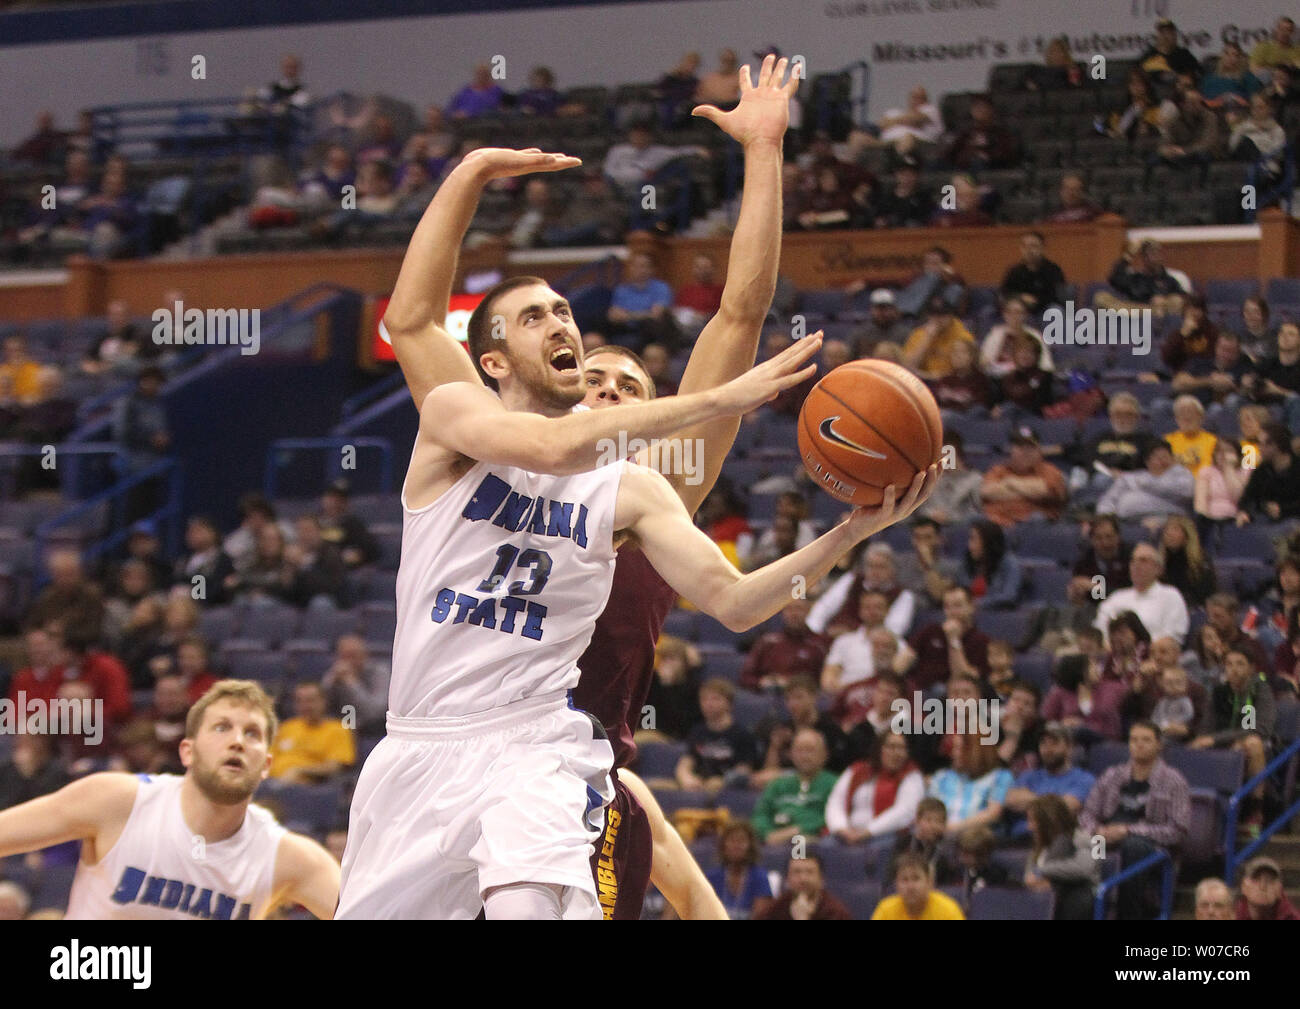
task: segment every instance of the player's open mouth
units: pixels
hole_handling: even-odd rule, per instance
[[[221,766],[242,771],[244,768],[244,762],[238,758],[228,758]]]
[[[576,372],[578,368],[577,356],[572,349],[567,347],[561,347],[553,351],[549,360],[551,366],[557,371],[562,373],[571,372]]]

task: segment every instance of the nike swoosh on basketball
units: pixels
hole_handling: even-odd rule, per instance
[[[845,438],[833,429],[832,424],[839,419],[839,415],[824,418],[819,429],[821,435],[828,440],[875,459],[886,460],[887,456],[857,444]]]

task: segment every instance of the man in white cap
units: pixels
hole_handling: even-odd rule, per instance
[[[873,290],[870,299],[870,317],[852,336],[855,358],[868,357],[881,342],[893,342],[901,346],[907,339],[909,329],[902,319],[893,290],[884,287]]]

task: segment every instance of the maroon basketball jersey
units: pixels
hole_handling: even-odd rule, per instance
[[[590,644],[578,661],[581,677],[573,693],[573,704],[601,720],[615,752],[615,767],[629,766],[637,753],[633,736],[652,683],[656,642],[677,595],[652,567],[641,550],[627,545],[618,550],[611,591],[606,607],[597,620]]]

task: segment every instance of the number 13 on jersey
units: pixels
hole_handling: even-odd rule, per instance
[[[534,549],[522,550],[508,543],[497,548],[497,560],[491,572],[476,588],[476,592],[488,594],[482,598],[448,588],[438,590],[431,616],[435,623],[443,623],[454,613],[451,624],[463,623],[509,634],[514,633],[518,625],[521,637],[539,640],[543,638],[543,622],[547,612],[546,605],[520,597],[538,595],[546,585],[552,566],[552,558],[547,552]],[[503,597],[494,595],[509,576],[512,566],[527,573],[526,577],[510,582]]]

